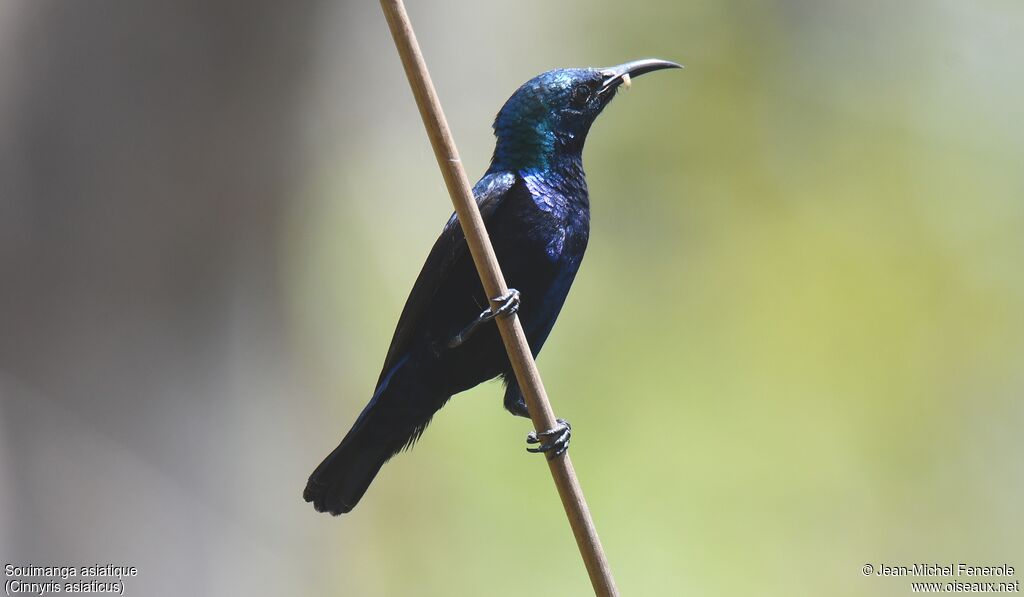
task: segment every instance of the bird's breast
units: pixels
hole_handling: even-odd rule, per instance
[[[563,228],[556,231],[549,240],[545,248],[545,252],[550,259],[554,261],[559,259],[563,252],[565,247],[565,242],[567,234],[564,228]]]
[[[527,208],[529,213],[525,219],[529,222],[528,227],[535,240],[543,242],[544,252],[550,261],[557,262],[578,253],[581,258],[589,232],[589,204],[585,182],[581,175],[571,177],[548,172],[543,175],[523,175],[532,203]]]

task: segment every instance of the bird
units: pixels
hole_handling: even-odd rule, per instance
[[[657,59],[642,59],[607,68],[567,68],[547,71],[527,81],[505,102],[494,120],[495,149],[488,169],[472,190],[501,268],[511,290],[505,296],[495,297],[493,309],[475,269],[458,217],[453,213],[430,251],[403,308],[372,396],[340,443],[310,475],[302,497],[318,511],[336,515],[352,511],[387,460],[416,442],[436,412],[454,395],[499,376],[505,383],[504,408],[514,415],[528,418],[530,414],[496,327],[489,321],[517,313],[535,358],[544,344],[561,310],[587,248],[590,226],[589,195],[582,162],[583,145],[593,122],[621,88],[630,86],[632,78],[657,70],[683,67],[673,62]],[[527,443],[541,445],[527,449],[554,458],[566,452],[571,436],[571,425],[560,418],[556,428],[528,435]]]

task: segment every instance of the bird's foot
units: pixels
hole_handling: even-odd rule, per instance
[[[548,459],[551,460],[565,453],[568,449],[571,438],[571,426],[569,422],[563,419],[556,419],[556,426],[548,430],[539,433],[535,432],[530,432],[527,436],[527,444],[542,444],[538,447],[534,448],[527,448],[527,451],[533,453],[545,453]]]
[[[506,293],[491,300],[500,304],[496,309],[488,309],[481,313],[481,317],[486,317],[485,322],[499,316],[504,317],[510,316],[518,311],[520,304],[520,292],[514,288],[509,288]]]
[[[455,348],[465,343],[481,324],[488,322],[498,317],[507,317],[517,312],[520,305],[520,294],[518,290],[511,288],[504,294],[491,300],[498,304],[494,307],[483,310],[478,317],[449,340],[448,345],[449,348]]]

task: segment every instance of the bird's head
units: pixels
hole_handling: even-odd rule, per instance
[[[643,59],[608,68],[559,69],[546,72],[526,82],[509,98],[499,112],[493,126],[497,140],[491,170],[515,170],[544,167],[560,156],[580,157],[586,136],[593,122],[615,95],[620,86],[629,86],[632,78],[652,71],[669,68],[681,68],[679,64],[657,59]]]

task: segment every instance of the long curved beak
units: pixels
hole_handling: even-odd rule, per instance
[[[630,78],[658,70],[674,68],[683,68],[682,65],[669,61],[658,59],[643,59],[625,63],[617,66],[601,69],[600,72],[605,78],[602,85],[601,91],[605,91],[629,80]]]

